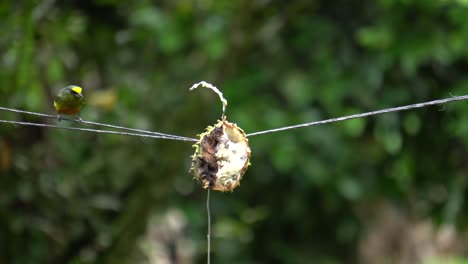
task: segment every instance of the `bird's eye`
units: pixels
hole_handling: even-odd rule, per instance
[[[70,91],[74,94],[78,94],[79,93],[74,90],[72,90]]]

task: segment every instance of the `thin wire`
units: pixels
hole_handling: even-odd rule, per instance
[[[421,103],[385,109],[352,115],[307,123],[283,127],[267,130],[255,132],[247,134],[248,137],[265,134],[306,127],[342,121],[370,116],[387,113],[407,110],[429,106],[464,100],[468,100],[468,95],[464,95],[462,96],[455,96],[451,98],[442,99]],[[78,128],[74,128],[36,123],[22,122],[16,121],[0,120],[1,123],[8,123],[17,124],[38,126],[69,129],[101,133],[118,134],[125,135],[167,139],[196,142],[197,139],[162,133],[130,128],[99,123],[96,122],[82,121],[82,123],[126,130],[143,133],[144,134],[132,133],[127,133],[115,131]],[[2,107],[0,107],[0,110],[29,114],[50,118],[57,118],[51,115],[14,109]],[[70,121],[80,122],[76,120],[72,120]]]
[[[19,125],[36,126],[40,127],[57,128],[69,130],[100,133],[107,134],[126,135],[130,136],[134,136],[150,138],[155,138],[172,140],[181,141],[195,141],[197,140],[189,139],[177,138],[173,137],[169,137],[164,135],[160,135],[142,134],[125,132],[108,130],[104,130],[85,128],[69,127],[39,123],[26,122],[18,121],[4,120],[0,120],[0,123],[6,123]]]
[[[207,199],[206,203],[207,215],[208,228],[207,235],[207,264],[210,264],[211,243],[211,222],[210,203],[210,189],[208,189],[207,192]]]
[[[145,134],[164,136],[160,138],[173,138],[177,140],[186,141],[197,141],[196,139],[180,136],[150,131],[144,130],[125,127],[95,122],[82,120],[82,121],[71,119],[65,119],[65,120],[78,123],[93,125],[112,128],[129,131],[137,132]],[[41,113],[27,111],[9,108],[4,107],[0,107],[0,110],[8,111],[17,113],[28,114],[43,117],[55,119],[57,118],[57,116]]]
[[[358,118],[381,114],[392,112],[402,111],[434,105],[444,104],[446,103],[464,100],[468,100],[468,95],[461,96],[455,96],[451,98],[442,99],[421,103],[391,108],[363,113],[346,116],[337,118],[333,118],[325,120],[318,121],[289,126],[251,133],[247,134],[248,137],[265,134],[278,132],[287,130],[300,128],[318,125],[348,120]]]

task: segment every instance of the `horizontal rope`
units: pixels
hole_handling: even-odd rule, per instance
[[[294,129],[342,121],[393,112],[403,111],[413,109],[459,101],[468,99],[468,95],[461,96],[454,96],[450,98],[436,100],[420,103],[374,111],[335,118],[289,126],[272,129],[250,133],[247,134],[248,137]],[[70,121],[79,123],[99,126],[131,131],[140,133],[132,133],[115,131],[83,128],[69,127],[36,123],[5,120],[0,120],[0,123],[7,123],[21,125],[39,126],[43,127],[58,128],[71,130],[75,130],[91,132],[113,134],[135,136],[151,138],[157,138],[175,140],[196,142],[198,139],[174,135],[131,128],[95,122],[66,119]],[[46,114],[8,108],[0,107],[0,110],[8,111],[56,119],[56,116]]]
[[[271,133],[300,128],[330,123],[343,121],[352,119],[359,118],[376,115],[387,113],[407,110],[429,106],[434,105],[438,105],[457,101],[466,100],[468,99],[468,95],[461,96],[455,96],[451,98],[443,99],[403,106],[374,111],[341,117],[318,121],[289,126],[282,127],[268,130],[260,131],[247,134],[248,137]]]
[[[182,141],[197,141],[193,139],[184,139],[160,135],[142,134],[125,132],[108,130],[103,130],[86,128],[70,127],[60,126],[56,125],[52,125],[40,123],[26,122],[20,121],[4,120],[0,120],[0,123],[6,123],[18,125],[34,126],[52,128],[58,128],[62,129],[79,131],[90,132],[100,133],[107,134],[113,134],[120,135],[135,136],[149,138],[153,138],[173,140]]]
[[[172,138],[176,140],[187,141],[197,141],[197,139],[180,136],[169,134],[144,130],[125,127],[107,124],[89,121],[82,120],[82,121],[71,119],[63,119],[65,120],[78,123],[98,126],[111,128],[129,131],[138,132],[144,134],[155,135],[162,136],[158,138],[161,138],[167,139]],[[0,107],[0,110],[8,111],[17,113],[33,115],[48,118],[57,119],[57,116],[41,113],[34,112],[15,109],[3,107]],[[64,126],[54,126],[54,128],[61,128]],[[33,124],[40,124],[38,123],[30,123]],[[7,119],[3,121],[8,121]],[[19,121],[14,121],[17,122]],[[5,123],[7,122],[2,122]],[[133,134],[136,135],[138,134]]]

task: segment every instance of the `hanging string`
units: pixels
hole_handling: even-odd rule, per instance
[[[210,200],[210,189],[208,189],[207,192],[206,208],[207,210],[207,226],[208,224],[207,230],[208,228],[207,235],[207,264],[210,264],[211,246],[211,219]]]
[[[300,128],[330,123],[343,121],[358,118],[382,114],[386,113],[395,112],[425,107],[433,105],[438,105],[457,101],[466,100],[468,99],[468,95],[464,95],[462,96],[455,96],[451,98],[442,99],[421,103],[391,108],[363,113],[346,116],[342,117],[334,118],[295,125],[282,127],[273,129],[255,132],[247,134],[248,137],[271,133]]]
[[[65,120],[78,123],[98,126],[111,128],[135,132],[140,132],[138,133],[128,133],[124,135],[133,135],[133,136],[141,134],[155,135],[161,137],[152,137],[155,138],[172,139],[176,140],[185,141],[198,141],[195,139],[186,137],[163,133],[144,130],[125,127],[95,122],[82,120],[82,121],[77,120],[73,119],[63,119]],[[54,119],[57,119],[57,116],[41,113],[27,111],[9,108],[4,107],[0,107],[0,110],[8,111],[17,113],[33,115],[43,117]],[[2,120],[3,123],[14,123],[19,124],[18,121],[13,121],[5,122],[6,120]],[[62,128],[65,126],[45,126],[44,127]],[[36,124],[40,124],[38,123],[29,123],[29,125]],[[23,123],[28,123],[27,121]]]

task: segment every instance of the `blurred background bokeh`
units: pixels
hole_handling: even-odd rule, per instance
[[[81,115],[82,119],[193,137],[220,118],[220,104],[215,93],[202,89],[189,93],[188,88],[202,79],[220,87],[229,102],[226,116],[249,133],[272,128],[459,95],[468,94],[468,0],[380,0],[376,1],[312,0],[278,1],[265,0],[133,1],[104,0],[84,1],[0,1],[0,106],[54,114],[52,103],[54,94],[62,87],[72,84],[83,86],[87,104]],[[240,186],[232,193],[212,193],[213,232],[212,237],[213,263],[409,263],[467,263],[467,247],[468,103],[462,102],[259,136],[251,137],[252,163]],[[1,124],[0,129],[0,263],[204,263],[206,259],[206,193],[189,175],[191,143]],[[1,111],[0,119],[57,124],[52,120]],[[62,121],[61,125],[77,126]]]

